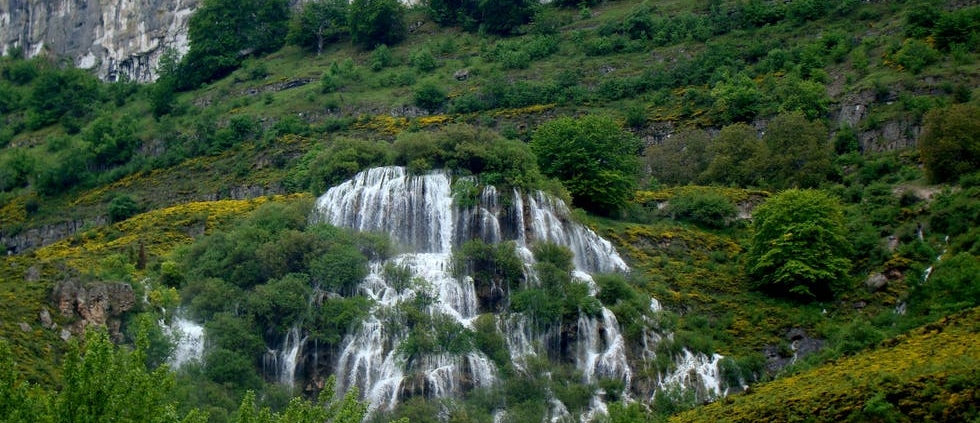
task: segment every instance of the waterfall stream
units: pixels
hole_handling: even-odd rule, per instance
[[[204,327],[197,323],[187,319],[178,312],[169,325],[163,325],[164,329],[175,340],[175,347],[168,363],[174,368],[178,368],[185,364],[195,360],[200,361],[203,355],[204,345]]]
[[[532,243],[547,242],[565,246],[573,252],[574,278],[588,284],[592,296],[598,291],[589,274],[628,271],[626,264],[610,243],[585,226],[574,222],[565,203],[542,192],[522,193],[515,190],[503,196],[494,186],[484,187],[473,207],[457,207],[453,201],[452,178],[444,171],[411,176],[402,167],[382,167],[365,171],[326,192],[318,200],[311,220],[362,231],[387,233],[400,254],[372,264],[358,291],[376,302],[370,317],[343,340],[335,369],[340,393],[356,386],[373,409],[392,409],[404,395],[425,395],[433,398],[458,396],[469,389],[492,386],[497,380],[497,366],[480,350],[461,354],[438,353],[405,359],[398,349],[410,334],[396,317],[398,305],[422,296],[433,299],[424,310],[431,316],[446,316],[469,330],[480,313],[476,290],[471,277],[454,277],[451,271],[453,248],[475,238],[490,244],[513,241],[527,273],[533,273]],[[570,357],[588,384],[607,377],[623,381],[628,388],[633,376],[624,340],[614,313],[603,307],[597,316],[579,316]],[[497,329],[504,338],[515,369],[522,370],[527,357],[541,354],[540,348],[557,338],[557,334],[539,330],[520,313],[499,313],[495,318]],[[699,374],[697,384],[718,392],[717,357],[686,353],[678,362],[677,372],[663,379],[662,383],[693,383],[683,375]],[[401,287],[386,278],[384,268],[394,265],[409,270],[413,278],[425,282]],[[550,420],[568,419],[569,411],[553,395],[549,401]],[[581,420],[605,413],[606,406],[598,395]],[[650,306],[660,308],[655,299]]]

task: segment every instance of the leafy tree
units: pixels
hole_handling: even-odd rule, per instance
[[[779,103],[779,111],[784,112],[801,111],[806,118],[812,120],[824,117],[827,113],[830,99],[823,84],[810,80],[802,80],[793,73],[781,79],[775,94]]]
[[[327,381],[324,388],[316,401],[309,401],[299,397],[293,398],[285,409],[275,414],[267,407],[259,408],[256,404],[256,396],[254,391],[249,391],[244,395],[237,413],[236,423],[321,423],[325,422],[338,423],[358,423],[362,421],[367,411],[367,404],[359,401],[356,387],[341,397],[335,395],[335,379],[332,375]]]
[[[157,80],[147,88],[147,93],[151,107],[151,111],[156,118],[171,113],[174,109],[176,101],[176,96],[175,92],[179,84],[179,69],[180,62],[178,54],[175,49],[169,48],[162,55],[156,71],[158,76]]]
[[[529,23],[536,13],[540,3],[535,0],[477,0],[477,14],[472,18],[481,23],[480,28],[491,33],[504,35],[513,33],[519,26]]]
[[[703,181],[735,186],[748,186],[754,184],[760,174],[756,167],[757,158],[764,152],[764,147],[754,128],[744,123],[736,123],[722,128],[718,137],[709,145],[708,152],[711,160],[701,177]]]
[[[373,48],[378,45],[383,44],[391,46],[396,44],[406,37],[407,31],[405,20],[406,7],[397,0],[353,0],[350,5],[349,19],[351,36],[354,42],[368,48]]]
[[[537,156],[539,167],[544,175],[558,179],[567,187],[573,198],[573,203],[592,212],[607,215],[619,210],[629,201],[636,187],[635,177],[638,169],[637,153],[640,147],[640,141],[619,127],[610,116],[587,116],[578,118],[564,117],[542,124],[532,136],[531,149]]]
[[[27,102],[28,108],[28,126],[35,129],[60,121],[69,133],[74,133],[78,132],[79,122],[89,114],[101,99],[98,80],[84,70],[73,68],[64,70],[54,69],[46,69],[35,78],[30,96]]]
[[[791,112],[778,115],[770,121],[762,138],[765,148],[758,159],[764,170],[764,184],[776,188],[787,188],[792,187],[815,188],[825,181],[832,170],[832,146],[828,139],[827,129],[821,122],[807,120],[801,112]]]
[[[348,25],[348,2],[344,0],[314,0],[304,4],[301,10],[295,14],[290,22],[286,39],[287,43],[301,46],[313,50],[318,55],[322,53],[326,44],[338,40],[349,32]]]
[[[954,181],[961,176],[976,171],[980,166],[980,122],[977,118],[980,114],[980,107],[970,104],[955,104],[946,108],[932,110],[925,116],[923,131],[919,139],[918,145],[927,176],[932,182],[947,182]]]
[[[139,212],[139,206],[133,198],[125,194],[114,196],[108,207],[108,212],[111,222],[118,222],[126,219],[134,215]]]
[[[289,14],[288,2],[284,0],[204,0],[189,21],[188,34],[190,41],[190,49],[181,64],[183,78],[179,88],[190,89],[224,76],[237,68],[245,55],[267,53],[280,48],[285,39]]]
[[[276,333],[284,333],[302,317],[307,308],[307,300],[312,293],[307,275],[293,273],[287,275],[280,279],[270,281],[264,284],[257,286],[247,299],[247,307],[259,325],[269,331]]]
[[[109,115],[104,115],[97,118],[84,128],[81,134],[81,139],[87,142],[93,154],[91,167],[97,169],[104,169],[110,166],[122,164],[129,161],[140,141],[136,134],[135,119],[127,115],[120,119],[116,119]]]
[[[466,23],[471,20],[476,8],[477,1],[471,0],[428,0],[427,4],[429,16],[436,22],[445,26],[461,24],[469,28],[473,27],[472,23]]]
[[[754,210],[754,231],[747,254],[747,272],[753,279],[753,287],[774,295],[784,295],[804,300],[827,300],[847,289],[849,285],[847,277],[851,266],[850,257],[852,247],[847,237],[842,207],[838,200],[821,191],[792,189],[776,195]]]
[[[78,146],[73,146],[56,155],[54,159],[38,173],[36,190],[40,195],[57,195],[79,185],[84,186],[92,180],[93,176],[87,167],[93,155],[89,150]]]
[[[428,5],[429,15],[437,22],[442,25],[461,25],[468,31],[482,30],[491,33],[505,35],[513,33],[522,25],[530,23],[540,7],[540,3],[533,0],[429,0]]]
[[[73,343],[67,352],[63,368],[63,386],[53,397],[53,419],[39,418],[35,421],[76,422],[176,422],[180,420],[176,415],[168,394],[175,384],[173,376],[165,366],[152,370],[146,368],[144,357],[147,342],[145,336],[140,335],[137,340],[137,349],[131,352],[113,345],[104,331],[88,331],[84,347]],[[43,407],[35,411],[43,413]]]
[[[29,178],[35,170],[36,165],[36,161],[35,157],[29,154],[25,149],[18,148],[10,150],[10,154],[0,159],[0,192],[21,187],[27,184]]]
[[[644,153],[644,159],[651,176],[660,182],[675,185],[681,185],[691,183],[697,180],[700,174],[706,170],[710,161],[707,151],[711,140],[707,132],[696,129],[685,129],[667,138],[660,144],[651,145]]]
[[[730,122],[749,121],[758,114],[762,96],[754,81],[742,72],[734,76],[718,82],[711,91],[711,95],[715,98],[714,108],[722,122]]]

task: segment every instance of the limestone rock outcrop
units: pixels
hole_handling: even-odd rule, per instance
[[[114,81],[126,78],[139,82],[149,82],[156,79],[155,69],[165,49],[172,48],[182,55],[189,49],[187,27],[190,16],[201,0],[0,0],[0,52],[7,54],[19,47],[27,57],[48,56],[71,61],[76,67],[93,70],[103,80]]]
[[[121,282],[99,282],[84,284],[76,279],[70,279],[59,283],[52,289],[52,301],[62,316],[77,320],[68,326],[69,330],[76,335],[82,334],[88,325],[106,326],[109,330],[110,336],[117,340],[121,339],[122,335],[120,331],[122,314],[132,309],[136,303],[135,292],[130,284]]]

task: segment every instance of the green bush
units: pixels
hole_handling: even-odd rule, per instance
[[[318,195],[329,187],[340,183],[366,168],[389,164],[387,147],[376,142],[342,137],[334,138],[328,147],[322,150],[311,151],[306,159],[309,160],[307,183],[311,191]]]
[[[140,210],[139,206],[133,198],[126,194],[122,194],[114,197],[110,202],[108,208],[108,214],[111,222],[118,222],[126,219],[138,213]]]
[[[667,212],[675,219],[690,222],[695,224],[712,228],[719,228],[726,227],[735,216],[737,211],[729,199],[720,193],[709,191],[702,192],[686,191],[671,198],[668,203]]]
[[[428,73],[434,71],[438,66],[438,62],[428,47],[424,47],[412,52],[409,58],[410,63],[420,72]]]
[[[460,170],[473,175],[478,175],[482,183],[527,188],[539,188],[542,179],[529,148],[523,142],[504,138],[490,130],[467,125],[450,125],[433,132],[401,132],[392,147],[395,164],[402,165],[414,164],[424,169],[441,168]]]
[[[370,62],[371,69],[376,72],[393,65],[395,61],[391,50],[384,44],[379,44],[372,52]]]
[[[447,95],[446,91],[433,81],[428,81],[422,83],[414,92],[413,98],[415,105],[432,113],[443,107],[447,101]]]
[[[940,59],[940,53],[925,42],[914,38],[905,39],[901,48],[893,54],[895,62],[914,74],[918,74],[927,66],[934,63]]]
[[[970,253],[963,252],[943,260],[935,266],[928,279],[915,286],[909,299],[910,307],[924,314],[943,316],[980,304],[980,286],[976,282],[976,278],[980,273],[980,259]]]

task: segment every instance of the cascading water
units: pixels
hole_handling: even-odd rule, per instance
[[[401,254],[371,264],[369,274],[359,286],[360,293],[372,299],[376,307],[355,333],[346,336],[335,368],[340,393],[356,386],[374,409],[390,409],[405,395],[436,397],[456,396],[468,389],[490,386],[497,382],[497,367],[481,352],[450,353],[443,352],[407,357],[399,348],[411,336],[399,313],[399,306],[413,301],[422,305],[428,316],[447,318],[470,330],[480,311],[473,278],[452,276],[452,249],[474,238],[490,244],[513,240],[518,257],[524,260],[529,285],[535,281],[530,245],[541,241],[565,246],[573,252],[574,278],[588,284],[592,296],[598,291],[589,273],[625,272],[629,269],[610,243],[582,225],[571,221],[566,204],[541,192],[528,193],[512,192],[505,202],[495,187],[485,187],[472,208],[454,205],[450,175],[442,171],[410,176],[401,166],[370,169],[333,188],[318,199],[312,220],[363,231],[387,233]],[[589,384],[607,378],[622,380],[628,388],[633,376],[627,357],[627,349],[615,315],[604,306],[596,316],[581,315],[576,325],[571,359]],[[502,313],[495,316],[497,329],[504,337],[516,370],[523,371],[527,356],[540,354],[539,347],[557,339],[557,330],[541,330],[520,313]],[[408,270],[414,280],[425,281],[405,286],[384,272],[392,266]],[[682,357],[676,371],[701,374],[702,363],[688,369],[683,363],[706,359],[717,369],[717,359],[691,355],[695,358]],[[568,419],[568,409],[552,396],[549,400],[550,420]],[[585,421],[605,412],[605,403],[596,395],[589,410],[579,418]],[[700,382],[717,391],[719,387],[704,376]]]
[[[299,327],[295,326],[287,333],[281,349],[276,352],[278,365],[277,369],[278,382],[283,385],[293,387],[295,380],[295,376],[299,355],[301,348],[306,343],[306,338],[301,336]]]
[[[169,364],[174,368],[178,368],[187,363],[201,360],[204,348],[204,329],[202,325],[187,319],[183,317],[178,313],[165,328],[170,335],[175,341],[175,348],[170,358]]]

